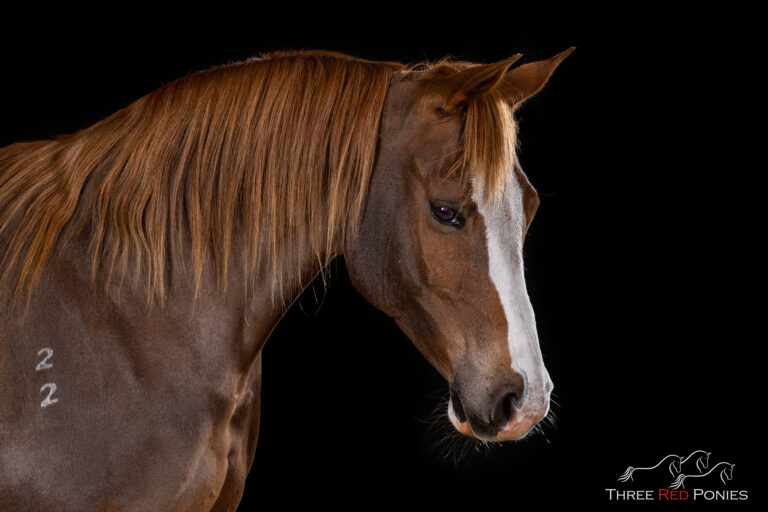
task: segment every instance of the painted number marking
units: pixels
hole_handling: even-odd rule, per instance
[[[45,393],[47,389],[47,394],[40,404],[40,408],[44,408],[58,402],[59,398],[51,398],[57,389],[57,384],[50,382],[52,383],[45,383],[40,389],[40,393]],[[47,347],[39,350],[37,354],[39,358],[43,355],[43,359],[37,364],[35,369],[37,372],[47,370],[53,367],[53,364],[48,361],[52,358],[54,352],[53,349]]]
[[[48,393],[47,395],[40,404],[41,408],[44,408],[59,401],[59,398],[51,398],[54,392],[56,391],[57,387],[55,383],[45,383],[40,389],[41,393],[45,392],[46,388],[48,388]]]
[[[48,369],[53,367],[53,365],[47,361],[49,361],[53,355],[53,350],[50,348],[43,348],[38,352],[38,356],[45,354],[45,356],[42,361],[39,362],[36,367],[36,371],[40,371]]]

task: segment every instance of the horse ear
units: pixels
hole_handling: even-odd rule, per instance
[[[447,100],[442,107],[446,112],[454,112],[462,107],[470,97],[481,94],[494,88],[501,82],[510,66],[520,58],[523,54],[516,54],[504,60],[495,63],[472,66],[440,80],[440,87],[447,92],[446,96]]]
[[[503,89],[503,93],[514,107],[519,106],[526,100],[540,91],[548,81],[554,71],[563,60],[575,50],[575,46],[568,49],[546,60],[538,61],[522,65],[512,70],[504,76],[499,86]]]

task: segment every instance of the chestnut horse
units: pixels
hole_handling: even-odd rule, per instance
[[[317,51],[277,53],[200,72],[165,85],[89,128],[47,141],[16,143],[0,151],[0,510],[220,511],[236,509],[253,459],[259,427],[261,348],[289,306],[336,255],[343,255],[353,284],[368,301],[392,317],[451,387],[447,416],[459,432],[484,440],[519,440],[547,414],[552,383],[542,361],[533,313],[524,282],[522,243],[539,201],[517,162],[514,110],[541,88],[570,50],[547,60],[511,67],[520,55],[489,65],[446,60],[411,67]]]

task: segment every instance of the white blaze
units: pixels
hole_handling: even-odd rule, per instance
[[[544,366],[535,325],[535,317],[525,284],[522,248],[524,215],[522,190],[516,179],[512,179],[502,197],[486,203],[482,187],[474,184],[473,198],[485,223],[490,277],[498,293],[507,322],[507,340],[512,363],[512,368],[523,376],[526,382],[526,399],[522,411],[529,411],[533,414],[544,406],[548,406],[548,396],[551,389],[551,381],[548,373]]]

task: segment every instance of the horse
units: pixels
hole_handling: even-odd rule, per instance
[[[718,467],[723,466],[719,473],[719,477],[723,485],[727,485],[727,481],[731,481],[733,477],[733,469],[735,465],[724,461],[716,464],[707,473],[699,474],[680,474],[668,488],[673,490],[681,488],[685,488],[684,483],[687,478],[703,478],[713,473]]]
[[[680,467],[681,465],[680,473],[685,473],[684,467],[685,463],[692,459],[695,460],[695,468],[699,473],[703,473],[703,471],[709,467],[709,458],[712,452],[707,452],[703,450],[695,450],[688,456],[684,458],[681,462]],[[695,455],[699,455],[699,456],[694,459]]]
[[[546,84],[570,49],[551,58],[514,66],[520,55],[485,65],[448,59],[416,65],[369,61],[338,53],[311,50],[277,52],[195,73],[164,85],[88,128],[50,140],[16,143],[0,149],[0,415],[0,510],[233,511],[240,501],[258,438],[263,345],[290,305],[335,256],[343,256],[352,283],[367,301],[390,316],[449,385],[447,417],[459,433],[485,441],[521,440],[548,412],[552,381],[543,363],[532,307],[525,286],[521,246],[540,200],[517,159],[515,111]],[[304,418],[309,432],[317,418]]]
[[[667,467],[670,473],[673,477],[681,472],[681,466],[683,459],[683,457],[674,454],[670,454],[661,459],[658,463],[650,467],[634,467],[630,466],[617,480],[620,482],[634,481],[634,473],[637,471],[650,471],[660,467],[663,463],[669,459],[671,459],[671,463]]]

